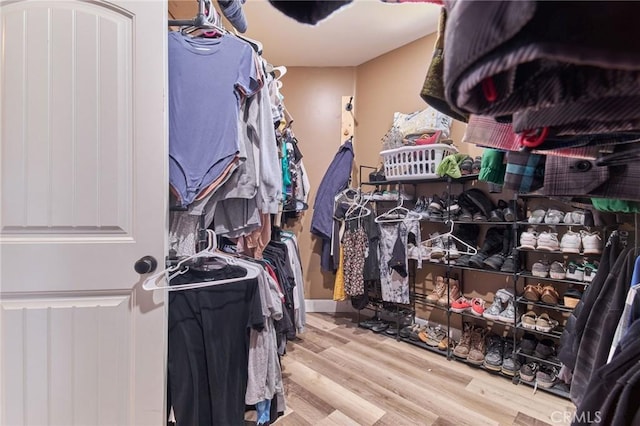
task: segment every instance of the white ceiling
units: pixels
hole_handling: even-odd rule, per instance
[[[440,7],[429,3],[404,3],[396,4],[386,3],[379,0],[355,0],[349,5],[335,12],[326,19],[314,26],[299,23],[280,12],[265,0],[247,0],[243,7],[248,23],[248,29],[245,35],[262,42],[264,49],[263,56],[273,65],[302,66],[356,66],[360,64],[436,31]],[[177,18],[189,18],[195,1],[174,1],[169,1],[170,12]]]

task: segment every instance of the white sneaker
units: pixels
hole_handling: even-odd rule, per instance
[[[536,277],[545,278],[549,276],[550,267],[547,261],[545,260],[541,260],[536,262],[532,265],[532,275]]]
[[[565,213],[559,210],[555,209],[549,209],[546,213],[545,215],[544,222],[548,224],[558,224],[564,219],[565,215]]]
[[[581,231],[582,237],[582,242],[584,249],[584,254],[600,254],[602,250],[602,241],[598,232],[590,233],[586,231]]]
[[[566,279],[578,281],[584,281],[584,265],[572,261],[567,265],[566,275]]]
[[[550,277],[554,279],[565,279],[566,277],[566,269],[563,263],[556,261],[555,261],[551,264],[550,269]]]
[[[430,258],[439,260],[441,258],[445,255],[445,248],[444,243],[438,232],[434,232],[436,233],[430,234],[430,238],[434,240],[431,241],[431,249]]]
[[[565,215],[563,221],[566,224],[568,224],[583,225],[585,220],[585,212],[576,210],[577,211],[567,212]]]
[[[530,229],[521,233],[520,240],[520,247],[528,249],[535,249],[538,241],[538,236],[536,232]]]
[[[548,232],[544,231],[538,235],[537,248],[541,250],[554,251],[558,251],[560,247],[558,242],[557,233]]]
[[[580,253],[582,245],[582,240],[580,234],[576,232],[569,230],[562,237],[560,245],[560,248],[563,253]]]

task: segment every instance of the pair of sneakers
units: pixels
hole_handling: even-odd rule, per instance
[[[589,283],[591,283],[595,277],[597,273],[598,269],[598,262],[590,262],[585,260],[584,262],[570,261],[566,269],[566,279]]]
[[[483,299],[478,297],[473,298],[469,299],[464,296],[461,296],[456,300],[452,302],[450,307],[451,311],[458,313],[462,313],[467,312],[472,314],[476,316],[482,316],[484,312],[485,308],[485,303]]]
[[[580,253],[581,251],[585,254],[600,254],[602,251],[602,240],[598,232],[590,232],[583,230],[578,233],[571,230],[568,230],[562,237],[560,244],[560,250],[564,253]]]
[[[515,322],[515,310],[513,289],[499,289],[496,294],[492,303],[483,313],[483,317],[495,321],[500,321],[511,324]]]
[[[520,248],[533,250],[536,249],[550,251],[558,251],[560,248],[560,244],[558,238],[558,234],[554,232],[544,231],[538,234],[535,230],[529,229],[521,233],[520,240]]]

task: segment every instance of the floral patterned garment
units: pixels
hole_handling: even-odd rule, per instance
[[[346,295],[355,296],[364,294],[364,270],[366,254],[368,250],[368,238],[364,228],[358,228],[354,230],[346,232],[343,238],[344,256],[344,283]]]

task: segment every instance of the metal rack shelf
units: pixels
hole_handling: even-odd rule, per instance
[[[547,277],[545,278],[532,275],[531,272],[525,271],[527,272],[522,272],[517,275],[525,279],[544,280],[544,281],[561,283],[574,284],[579,285],[586,286],[590,284],[589,282],[583,282],[574,280],[562,279],[558,279]]]
[[[523,331],[528,332],[556,339],[560,339],[562,335],[563,329],[559,329],[557,328],[553,330],[550,332],[545,332],[537,330],[524,327],[523,327],[521,322],[519,321],[517,324],[516,328],[520,330],[525,330]]]
[[[574,308],[570,308],[562,305],[556,304],[557,305],[552,304],[548,304],[543,302],[537,302],[531,301],[521,296],[516,299],[517,303],[535,306],[545,309],[550,309],[563,312],[572,312]]]
[[[388,185],[405,184],[414,184],[412,185],[431,183],[462,183],[479,179],[478,178],[478,174],[470,174],[457,179],[449,177],[444,177],[428,179],[411,180],[375,181],[365,181],[361,182],[361,185],[378,186]]]
[[[558,362],[540,358],[535,356],[536,355],[531,355],[523,353],[522,353],[519,348],[516,352],[516,355],[526,358],[531,359],[537,362],[555,366],[556,367],[561,368],[562,366],[561,362],[558,359]]]

